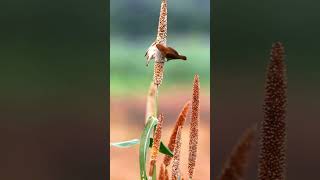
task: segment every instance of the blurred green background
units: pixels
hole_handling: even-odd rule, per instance
[[[121,95],[145,93],[147,88],[152,80],[153,70],[153,61],[147,68],[145,65],[146,58],[144,57],[146,50],[155,39],[157,30],[160,6],[161,1],[151,1],[147,0],[133,1],[128,0],[122,1],[112,0],[110,12],[110,69],[111,95]],[[166,63],[165,70],[165,75],[162,88],[166,89],[177,86],[181,87],[190,86],[194,73],[199,73],[202,87],[208,92],[209,88],[210,58],[210,13],[209,0],[190,1],[176,0],[172,1],[168,0],[168,46],[174,47],[180,53],[186,55],[188,59],[186,62],[180,61],[173,61]]]

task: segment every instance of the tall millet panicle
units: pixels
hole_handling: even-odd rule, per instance
[[[182,130],[185,120],[186,122],[186,120],[190,105],[190,101],[188,101],[184,106],[177,119],[173,130],[168,144],[168,148],[172,151],[173,151],[176,143],[176,139],[177,133],[179,126]],[[172,159],[172,157],[168,155],[165,155],[163,162],[163,164],[168,167]]]
[[[157,37],[154,46],[159,43],[165,45],[167,45],[167,33],[168,25],[167,20],[168,16],[167,9],[167,0],[162,0],[161,3],[159,19],[158,30]],[[164,68],[165,56],[164,58],[156,47],[154,47],[156,52],[155,59],[154,68],[154,72],[153,79],[154,83],[158,86],[160,85],[163,79]]]
[[[176,137],[176,141],[174,151],[173,161],[172,168],[172,180],[178,180],[178,177],[181,176],[180,171],[180,159],[181,143],[181,132],[182,130],[181,125],[178,129]]]
[[[162,0],[161,3],[160,13],[159,18],[158,29],[157,33],[156,44],[160,43],[164,45],[166,45],[167,31],[167,0]]]
[[[198,137],[198,129],[200,117],[200,97],[199,99],[200,91],[200,87],[199,76],[195,74],[193,88],[192,107],[191,121],[190,126],[189,149],[188,168],[188,173],[189,179],[192,179],[196,162],[197,155]]]
[[[222,180],[241,180],[245,179],[244,174],[245,176],[245,170],[246,170],[249,159],[249,155],[251,151],[254,142],[256,131],[256,126],[246,130],[240,139],[238,143],[234,148],[225,165],[224,166],[222,173],[219,179]]]
[[[267,71],[265,92],[264,113],[264,118],[261,124],[260,144],[259,167],[258,174],[259,180],[284,180],[286,177],[286,117],[287,92],[286,71],[284,57],[284,49],[283,45],[279,42],[273,44],[271,52],[271,56],[269,64]]]
[[[151,151],[150,164],[149,172],[149,176],[152,176],[153,174],[153,170],[155,166],[157,159],[160,146],[161,137],[162,127],[163,122],[164,118],[162,114],[160,114],[158,119],[158,123],[156,127],[156,129],[153,136],[153,143]]]

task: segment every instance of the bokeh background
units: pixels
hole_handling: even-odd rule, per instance
[[[271,46],[274,41],[282,41],[285,47],[288,81],[288,175],[287,179],[293,180],[312,179],[320,179],[318,171],[320,157],[319,153],[320,147],[319,139],[320,133],[319,129],[320,85],[319,81],[320,75],[319,47],[320,37],[318,33],[320,29],[318,21],[320,17],[319,8],[319,2],[310,0],[302,1],[291,1],[287,0],[281,1],[272,0],[263,2],[251,0],[239,1],[233,1],[213,0],[213,30],[213,54],[214,60],[212,72],[213,76],[212,93],[213,119],[214,123],[213,136],[213,155],[214,169],[213,173],[215,178],[219,175],[224,162],[245,129],[262,120],[263,116],[262,107],[264,95],[264,82]],[[257,179],[257,146],[252,155],[247,178],[251,180]]]
[[[110,142],[127,140],[140,137],[144,124],[145,109],[147,92],[153,76],[153,60],[148,68],[145,65],[145,59],[144,55],[146,50],[155,39],[157,30],[160,6],[161,0],[154,1],[144,0],[135,1],[127,0],[120,1],[111,0],[110,13],[110,111]],[[210,72],[210,0],[192,0],[188,1],[178,0],[168,0],[168,45],[175,48],[180,53],[187,56],[188,61],[172,61],[165,64],[165,71],[163,83],[160,88],[159,101],[159,111],[164,114],[165,118],[163,136],[164,143],[168,141],[175,121],[181,110],[185,102],[191,98],[192,94],[192,86],[194,74],[198,73],[200,77],[201,89],[201,112],[199,154],[195,175],[195,179],[210,179]],[[138,146],[135,147],[126,149],[110,148],[110,172],[112,180],[139,179],[139,157]],[[187,170],[188,146],[188,133],[190,118],[188,118],[183,132],[182,153],[182,172],[186,175]],[[158,159],[162,161],[163,155]]]
[[[108,57],[107,39],[108,35],[107,30],[108,14],[107,1],[65,0],[52,1],[48,0],[41,1],[37,0],[1,0],[0,5],[0,85],[0,138],[1,142],[0,155],[0,179],[7,180],[73,180],[106,179],[107,169],[106,139],[107,134],[108,75],[107,69]]]

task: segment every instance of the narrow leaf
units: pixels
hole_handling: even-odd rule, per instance
[[[139,144],[140,140],[138,139],[133,139],[131,140],[119,142],[110,143],[111,146],[114,146],[120,148],[128,148],[133,146],[137,144]]]
[[[115,147],[122,148],[127,148],[131,147],[140,143],[140,140],[138,139],[133,139],[131,140],[119,142],[110,143],[110,145]],[[173,155],[172,151],[170,151],[170,150],[161,140],[159,152],[163,154],[168,155],[172,157]],[[149,144],[149,148],[151,148],[153,144],[153,138],[149,138],[150,143]]]

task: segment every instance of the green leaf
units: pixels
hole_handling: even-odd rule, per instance
[[[133,139],[131,140],[119,142],[110,143],[111,146],[113,146],[121,148],[128,148],[133,146],[137,144],[139,144],[140,140],[138,139]]]
[[[121,148],[125,148],[134,147],[132,146],[136,145],[140,143],[140,140],[138,139],[133,139],[131,140],[119,142],[110,143],[110,145],[116,147]],[[170,150],[161,140],[159,152],[163,154],[168,155],[172,157],[173,157],[173,154],[171,150],[170,152]],[[153,144],[153,138],[150,138],[149,140],[150,144],[149,142],[149,147],[151,148]]]
[[[161,140],[160,145],[160,147],[159,152],[163,154],[169,155],[169,156],[173,157],[173,154],[171,150],[165,145],[164,144]],[[153,138],[150,138],[150,142],[149,147],[152,147],[153,143]]]
[[[146,171],[146,161],[147,153],[149,146],[150,142],[150,138],[152,131],[152,130],[158,122],[159,121],[155,118],[153,117],[150,117],[142,133],[140,140],[139,156],[140,170],[140,176],[141,180],[148,180],[147,174]]]

